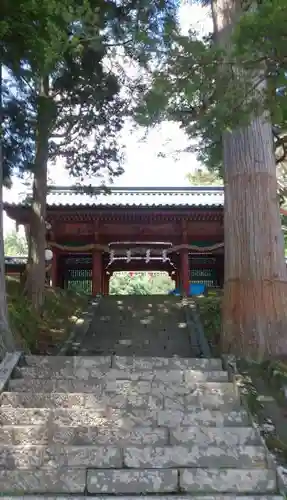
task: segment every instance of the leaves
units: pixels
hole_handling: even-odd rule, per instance
[[[194,171],[194,172],[187,174],[187,178],[190,184],[194,186],[217,186],[223,183],[219,176],[216,172],[211,172],[205,169],[201,169],[199,168]]]
[[[168,0],[157,0],[151,3],[146,0],[131,0],[120,4],[114,0],[104,2],[97,0],[87,0],[81,3],[75,0],[65,0],[59,4],[56,0],[26,0],[19,5],[21,20],[14,14],[14,0],[11,4],[6,1],[0,9],[7,20],[2,28],[4,48],[4,63],[9,72],[4,101],[4,162],[7,175],[12,171],[18,174],[33,169],[38,124],[36,119],[38,111],[39,77],[49,76],[49,94],[46,98],[49,109],[49,138],[49,161],[62,158],[70,173],[82,180],[87,176],[107,174],[110,179],[123,171],[121,164],[124,152],[119,137],[125,118],[132,113],[134,95],[140,91],[137,80],[129,78],[121,62],[124,58],[144,67],[162,51],[167,49],[171,33],[176,27],[176,4]]]
[[[202,322],[204,330],[213,353],[215,356],[220,355],[221,349],[221,344],[220,340],[221,334],[221,306],[222,302],[221,297],[217,296],[211,297],[199,297],[197,300],[201,322]]]
[[[26,238],[22,236],[14,230],[10,233],[5,236],[4,242],[5,256],[24,256],[28,254],[28,250]]]
[[[39,40],[36,50],[33,43],[23,47],[20,60],[15,65],[14,40],[6,40],[6,54],[5,61],[10,71],[10,78],[6,85],[4,104],[4,163],[6,172],[20,173],[27,170],[33,170],[36,152],[35,147],[39,124],[37,116],[39,111],[40,100],[39,76],[49,75],[49,95],[45,95],[45,119],[49,124],[48,129],[50,145],[49,149],[51,161],[63,155],[68,167],[74,175],[83,176],[87,173],[97,173],[102,166],[112,170],[111,163],[120,160],[119,148],[116,137],[122,126],[123,101],[119,97],[120,88],[116,78],[104,69],[105,49],[94,50],[87,42],[79,44],[79,30],[82,40],[85,35],[83,25],[84,19],[79,17],[87,12],[80,12],[75,1],[66,0],[60,9],[57,2],[45,7],[45,1],[35,13],[34,38]],[[82,27],[74,26],[77,19]],[[88,139],[93,143],[90,148],[87,144]],[[59,141],[59,134],[64,138]],[[7,56],[10,49],[10,60]],[[45,18],[41,17],[45,11]]]
[[[8,306],[9,314],[9,321],[17,340],[17,345],[25,350],[28,348],[34,353],[44,352],[40,347],[48,349],[49,345],[55,346],[58,342],[66,339],[74,326],[72,316],[79,316],[88,309],[88,298],[83,295],[67,290],[54,290],[49,288],[45,290],[45,301],[41,315],[36,313],[30,306],[26,298],[23,294],[19,282],[13,279],[7,278],[7,285]]]
[[[150,125],[164,120],[177,121],[191,139],[198,139],[197,153],[200,160],[211,170],[222,171],[222,135],[224,131],[229,131],[247,123],[252,115],[261,113],[267,109],[271,114],[273,122],[280,134],[281,142],[273,145],[282,152],[283,145],[287,143],[287,102],[286,95],[287,53],[286,49],[287,29],[287,5],[285,0],[263,0],[255,11],[246,11],[238,25],[228,51],[216,47],[211,36],[200,39],[196,33],[191,32],[186,36],[179,36],[176,32],[173,37],[173,42],[166,53],[161,65],[152,75],[151,81],[147,84],[138,107],[137,122]]]
[[[83,182],[88,177],[108,176],[109,180],[123,172],[122,164],[123,150],[119,135],[124,123],[124,118],[130,115],[133,109],[134,93],[138,92],[137,79],[128,77],[127,71],[121,63],[123,59],[145,68],[157,52],[168,47],[168,35],[175,22],[176,5],[169,0],[156,0],[151,3],[146,0],[130,0],[120,3],[116,0],[86,0],[82,2],[75,0],[28,0],[16,7],[15,0],[0,5],[0,19],[6,19],[2,25],[2,62],[9,74],[3,101],[4,119],[2,124],[4,144],[3,158],[6,175],[33,171],[33,199],[30,214],[29,282],[28,290],[35,309],[42,305],[44,281],[45,215],[47,183],[47,163],[62,158],[70,174]]]
[[[110,281],[110,294],[115,295],[143,295],[164,294],[169,292],[174,288],[174,284],[167,273],[145,273],[141,272],[135,273],[130,273],[126,272],[124,273],[115,273]]]

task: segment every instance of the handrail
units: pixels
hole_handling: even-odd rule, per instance
[[[210,347],[205,335],[203,326],[200,317],[198,313],[196,302],[191,298],[183,298],[183,304],[185,311],[186,318],[187,324],[191,326],[190,338],[192,346],[198,350],[200,356],[206,358],[212,358]]]
[[[89,305],[88,309],[82,317],[83,321],[79,324],[75,323],[73,328],[68,338],[63,341],[59,346],[56,346],[55,353],[56,356],[66,355],[72,349],[74,356],[80,349],[84,339],[88,334],[94,314],[95,307],[98,307],[102,299],[102,295],[98,293],[96,297],[92,297],[89,301]],[[73,344],[77,343],[77,348],[73,349]]]
[[[4,391],[12,375],[12,374],[16,369],[23,355],[23,351],[15,351],[13,352],[7,352],[2,360],[0,364],[0,393]]]

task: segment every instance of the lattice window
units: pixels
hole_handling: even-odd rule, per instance
[[[79,256],[73,255],[75,256],[67,256],[64,261],[64,286],[65,288],[89,294],[89,296],[92,292],[92,257],[89,255],[85,256],[77,255]]]
[[[193,255],[190,259],[191,264],[191,268],[194,267],[198,268],[202,265],[212,265],[216,264],[216,257],[205,256],[193,257]]]
[[[218,282],[216,272],[217,271],[213,268],[201,269],[196,269],[192,268],[190,272],[190,281],[195,284],[203,284],[207,287],[209,288],[213,288],[218,286]]]

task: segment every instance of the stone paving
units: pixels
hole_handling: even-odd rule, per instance
[[[276,473],[269,460],[257,430],[253,427],[219,359],[198,359],[181,356],[150,356],[146,353],[160,352],[154,339],[142,356],[125,355],[126,349],[118,346],[119,355],[110,354],[103,348],[103,355],[93,356],[82,355],[71,357],[25,356],[25,362],[18,366],[6,390],[0,397],[0,498],[20,498],[60,500],[59,498],[82,499],[86,496],[108,500],[120,495],[122,500],[139,500],[139,496],[146,496],[151,500],[157,500],[159,494],[163,500],[181,500],[189,498],[196,500],[279,500]],[[172,343],[182,353],[180,345],[189,343],[182,337]],[[138,335],[131,335],[131,341],[135,340],[135,353],[140,352]],[[179,321],[177,315],[174,320],[175,328]],[[121,331],[128,331],[128,324]],[[169,323],[168,333],[173,329]],[[94,338],[90,343],[95,346]]]
[[[191,349],[187,327],[180,298],[171,296],[162,296],[111,296],[103,298],[95,311],[95,316],[88,333],[81,347],[79,354],[92,354],[96,355],[111,354],[129,356],[133,355],[140,356],[164,357],[168,358],[177,355],[183,357],[191,354]]]

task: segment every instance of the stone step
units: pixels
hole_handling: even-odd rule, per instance
[[[139,447],[125,448],[123,451],[124,464],[125,468],[141,469],[154,468],[192,467],[213,468],[211,467],[226,468],[251,469],[255,467],[259,468],[263,468],[267,467],[265,447],[259,446],[235,446],[223,445],[219,447],[210,443],[209,445],[205,446],[194,445],[190,446],[177,445],[166,447]]]
[[[112,364],[112,356],[55,356],[33,355],[25,355],[25,364],[30,367],[45,367],[49,366],[57,368],[63,367],[64,368],[72,367],[77,368],[83,366],[89,368],[96,368],[104,366],[111,368]]]
[[[0,404],[2,408],[12,407],[17,408],[45,408],[49,409],[64,408],[85,408],[97,410],[105,410],[107,406],[113,406],[113,408],[124,408],[128,409],[130,406],[137,408],[164,409],[164,398],[140,394],[102,394],[98,396],[90,393],[49,393],[31,393],[7,392],[0,395]]]
[[[173,382],[154,380],[118,380],[100,379],[77,380],[55,379],[50,378],[49,380],[43,379],[10,379],[8,387],[9,391],[19,392],[48,393],[54,392],[73,393],[91,393],[99,397],[107,392],[113,396],[120,395],[132,395],[130,394],[157,396],[162,396],[174,398],[176,396],[187,396],[187,402],[191,404],[198,397],[202,398],[202,401],[206,400],[211,402],[221,396],[228,398],[237,399],[233,384],[226,382],[209,382],[195,383]]]
[[[183,444],[190,445],[210,445],[223,446],[261,445],[262,443],[259,433],[252,427],[206,427],[203,426],[199,427],[179,427],[174,429],[170,429],[169,434],[169,441],[171,445]]]
[[[104,494],[127,494],[125,495],[135,494],[142,495],[147,494],[158,493],[177,492],[179,488],[178,469],[158,469],[136,470],[108,470],[102,471],[89,469],[87,472],[87,493]]]
[[[0,427],[0,445],[22,445],[20,444],[40,445],[57,444],[78,446],[85,445],[98,445],[102,446],[113,445],[117,445],[121,447],[127,447],[143,445],[147,446],[151,445],[155,446],[174,445],[182,444],[200,446],[212,445],[221,446],[227,445],[231,446],[244,445],[261,445],[261,440],[259,435],[255,429],[251,427],[190,427],[170,429],[169,434],[167,428],[153,427],[135,427],[131,429],[125,429],[120,427],[115,429],[87,426],[79,427],[61,426],[48,423],[47,426],[40,425],[30,426],[20,426],[8,425]]]
[[[102,426],[129,429],[136,426],[151,427],[155,427],[159,426],[172,428],[180,426],[203,426],[201,425],[218,427],[231,426],[248,426],[250,422],[247,412],[243,410],[231,411],[224,411],[196,408],[190,409],[189,411],[167,410],[122,409],[116,409],[108,407],[104,410],[80,409],[71,408],[55,409],[33,408],[12,408],[2,407],[0,410],[0,425],[41,425],[53,422],[55,425],[80,426]]]
[[[76,494],[74,493],[84,494],[86,487],[86,475],[87,473],[85,469],[80,469],[63,467],[63,468],[42,469],[22,470],[20,469],[16,470],[0,469],[0,485],[1,497],[5,494],[10,494],[10,499],[12,494],[19,494],[20,491],[22,495],[29,494],[49,494],[53,493],[57,494],[68,493]]]
[[[88,445],[97,445],[101,446],[116,445],[123,447],[128,446],[150,445],[159,446],[167,445],[169,441],[168,428],[163,428],[135,427],[130,429],[126,429],[119,427],[114,429],[111,427],[107,428],[88,426],[76,427],[55,425],[50,423],[46,425],[22,426],[9,425],[0,427],[0,445],[19,445],[23,444],[38,445],[49,445],[55,443],[57,444],[79,446]],[[238,444],[258,444],[252,440]]]
[[[8,385],[9,391],[24,392],[30,391],[33,392],[44,392],[49,393],[56,392],[77,393],[81,393],[83,392],[96,394],[100,396],[103,391],[103,385],[98,379],[85,381],[86,380],[72,380],[60,379],[56,380],[34,379],[29,380],[21,378],[15,379],[10,379]]]
[[[228,382],[228,374],[224,371],[207,371],[203,372],[199,370],[192,370],[188,369],[184,370],[176,369],[172,370],[164,369],[155,369],[151,371],[147,370],[124,370],[107,368],[106,370],[98,368],[85,368],[81,367],[55,368],[51,366],[43,367],[24,367],[20,368],[18,378],[33,379],[43,379],[48,380],[52,379],[83,380],[98,379],[99,381],[104,380],[130,380],[135,381],[139,380],[146,381],[158,381],[176,383],[181,383],[185,382],[189,384],[209,382],[220,383]]]
[[[178,357],[166,358],[157,357],[153,358],[147,357],[138,357],[116,356],[113,359],[113,367],[122,370],[129,368],[135,370],[153,370],[156,368],[162,368],[173,369],[203,371],[222,371],[222,363],[221,359],[217,358],[203,359],[205,358],[182,358]]]
[[[214,493],[218,492],[267,494],[276,492],[276,475],[273,470],[265,469],[253,469],[252,471],[244,469],[208,469],[197,468],[193,469],[181,469],[178,476],[178,470],[174,469],[118,470],[93,470],[91,469],[87,471],[87,492],[93,494],[127,494],[139,494],[177,492],[179,489],[184,492],[195,493]]]
[[[148,469],[163,469],[183,467],[200,467],[207,468],[211,467],[249,469],[266,467],[266,455],[265,448],[258,446],[191,446],[139,447],[123,448],[112,446],[76,446],[52,445],[48,446],[27,444],[18,446],[0,446],[0,469],[26,469],[41,468],[45,469],[66,467],[71,468],[86,468],[107,469],[111,468]]]
[[[182,492],[195,493],[233,493],[250,494],[248,493],[264,494],[275,493],[277,490],[277,484],[276,471],[269,469],[253,469],[252,471],[241,469],[197,469],[181,469],[179,475],[179,483]]]
[[[183,411],[192,407],[197,406],[202,408],[221,409],[224,405],[229,406],[231,410],[240,407],[240,400],[234,395],[230,396],[225,394],[206,394],[202,395],[198,394],[165,396],[163,390],[159,391],[156,387],[142,394],[134,389],[110,392],[105,392],[102,390],[100,394],[84,393],[50,392],[52,393],[24,392],[5,392],[0,395],[0,405],[3,409],[5,407],[24,408],[80,408],[105,409],[108,405],[117,408],[128,408],[131,406],[135,408],[152,409],[175,409]]]
[[[138,495],[164,493],[177,493],[180,487],[182,492],[197,493],[211,493],[222,492],[246,494],[267,494],[276,492],[276,477],[275,472],[265,469],[255,469],[251,471],[234,469],[181,469],[179,475],[177,469],[154,469],[140,470],[110,469],[102,470],[66,468],[22,470],[0,470],[0,490],[2,495],[9,494],[41,494],[50,493],[60,494],[64,493],[83,494],[86,489],[88,493],[105,495],[114,494]]]
[[[238,410],[232,410],[228,407],[226,411],[224,406],[221,411],[217,410],[203,409],[196,408],[185,411],[179,410],[163,410],[157,412],[157,425],[165,427],[172,428],[181,426],[185,427],[198,426],[202,427],[203,425],[207,427],[228,427],[241,426],[245,427],[250,425],[250,420],[246,411],[242,409]]]
[[[120,370],[144,370],[151,371],[155,369],[184,370],[189,369],[199,371],[222,371],[222,363],[221,359],[217,358],[206,359],[202,358],[181,358],[176,356],[172,357],[146,357],[124,356],[38,356],[34,355],[25,357],[27,365],[31,367],[39,367],[43,368],[49,366],[56,368],[66,368],[70,367],[79,368],[101,368],[110,367]]]
[[[217,494],[209,495],[203,495],[197,496],[191,495],[185,494],[187,495],[176,495],[161,495],[161,500],[283,500],[285,497],[278,495],[257,495],[253,496],[249,495],[232,495],[228,494],[224,495],[215,495]],[[17,496],[13,495],[13,499],[9,496],[1,496],[1,500],[43,500],[43,496],[34,495]],[[68,495],[61,495],[61,497],[51,496],[45,495],[44,500],[59,500],[63,498],[67,500],[85,500],[88,498],[85,496],[81,496],[77,495],[77,497]],[[112,495],[114,496],[101,495],[101,500],[139,500],[137,496],[120,496]],[[149,495],[147,500],[159,500],[158,496]],[[98,496],[89,495],[89,500],[99,500]]]
[[[8,469],[12,470],[17,469],[23,469],[32,470],[33,468],[56,469],[65,467],[69,468],[86,469],[87,467],[102,468],[106,469],[111,468],[121,468],[123,465],[123,455],[122,451],[119,447],[83,446],[70,446],[54,445],[48,446],[26,444],[19,446],[0,446],[0,469]]]
[[[150,381],[142,381],[118,380],[107,380],[102,387],[103,387],[103,392],[114,394],[147,394],[155,396],[161,396],[173,398],[180,396],[186,396],[192,399],[196,396],[200,396],[202,398],[205,396],[212,400],[212,397],[225,396],[235,398],[236,396],[233,384],[225,382],[211,382],[193,383],[181,382],[183,383],[169,382],[171,383],[156,380]]]

